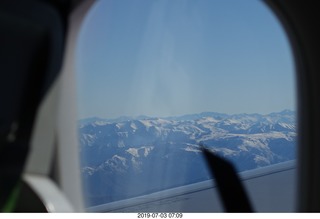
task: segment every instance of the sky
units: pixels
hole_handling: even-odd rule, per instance
[[[91,9],[87,15],[77,39],[76,58],[76,74],[78,87],[79,119],[91,117],[112,118],[144,115],[162,117],[204,112],[216,112],[232,114],[243,113],[258,113],[265,114],[286,109],[296,110],[295,72],[292,53],[286,36],[278,20],[262,1],[254,0],[135,0],[99,0]]]

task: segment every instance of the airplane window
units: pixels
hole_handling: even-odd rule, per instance
[[[288,40],[283,29],[271,11],[261,1],[211,0],[192,1],[164,0],[148,0],[132,1],[105,0],[96,2],[88,14],[82,27],[77,41],[76,70],[78,85],[79,118],[78,123],[81,158],[81,169],[87,206],[94,206],[139,196],[211,179],[199,144],[203,144],[219,155],[234,163],[239,172],[255,169],[296,159],[296,109],[295,80],[293,59]]]

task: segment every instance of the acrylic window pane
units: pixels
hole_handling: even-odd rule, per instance
[[[189,1],[169,0],[153,1],[147,0],[133,1],[103,0],[96,3],[87,16],[77,42],[76,70],[78,81],[79,123],[79,138],[81,153],[81,169],[87,206],[97,205],[138,196],[206,180],[210,178],[199,144],[203,143],[213,151],[234,163],[238,171],[244,171],[295,159],[296,131],[294,72],[293,60],[288,41],[282,28],[276,18],[264,4],[258,1],[216,0]]]

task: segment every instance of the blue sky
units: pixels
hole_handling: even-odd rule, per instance
[[[295,109],[295,80],[293,60],[288,41],[280,25],[273,14],[261,1],[251,0],[137,0],[100,0],[94,5],[85,20],[78,38],[76,56],[76,71],[78,86],[79,118],[95,117],[114,118],[125,115],[130,116],[146,115],[153,116],[170,116],[209,111],[225,113],[260,113],[264,114],[289,109]]]

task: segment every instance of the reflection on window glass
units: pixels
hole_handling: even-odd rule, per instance
[[[199,145],[201,142],[219,155],[233,162],[240,172],[295,159],[296,131],[294,73],[291,51],[284,33],[274,15],[259,1],[215,0],[190,1],[168,0],[145,0],[133,1],[103,0],[96,3],[88,14],[80,32],[77,45],[76,68],[78,80],[79,126],[83,184],[88,206],[98,205],[210,179]]]

